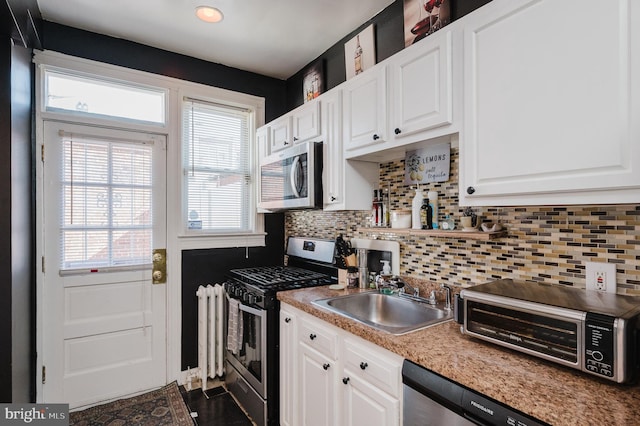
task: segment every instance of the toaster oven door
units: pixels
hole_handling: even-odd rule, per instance
[[[466,334],[472,335],[494,343],[573,367],[581,369],[582,363],[582,320],[578,318],[571,318],[538,311],[476,300],[465,299],[465,308],[464,329]]]

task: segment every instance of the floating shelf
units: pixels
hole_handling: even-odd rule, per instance
[[[363,227],[357,229],[357,231],[361,232],[377,234],[386,234],[409,235],[424,236],[450,238],[480,240],[492,240],[504,237],[507,235],[507,230],[496,231],[494,232],[473,231],[451,230],[419,230],[407,228],[387,228],[383,227],[379,228]]]

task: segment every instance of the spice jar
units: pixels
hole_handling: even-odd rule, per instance
[[[347,268],[347,287],[350,288],[358,288],[359,284],[359,274],[358,267],[352,266],[351,266]]]

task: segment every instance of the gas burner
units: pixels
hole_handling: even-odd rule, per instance
[[[304,282],[309,282],[315,280],[321,280],[327,277],[325,274],[296,267],[268,266],[266,267],[260,267],[240,269],[235,269],[230,271],[233,276],[244,280],[253,285],[263,288],[277,288],[278,290],[285,289],[301,288],[305,286]],[[324,285],[322,284],[311,284],[314,285]]]

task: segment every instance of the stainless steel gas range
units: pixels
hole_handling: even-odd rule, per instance
[[[277,425],[279,421],[279,303],[275,294],[279,291],[333,284],[337,282],[337,270],[333,263],[335,248],[335,241],[290,237],[287,246],[288,266],[270,266],[231,270],[225,288],[229,297],[227,308],[227,321],[234,325],[228,328],[226,359],[226,383],[229,390],[258,425]]]

